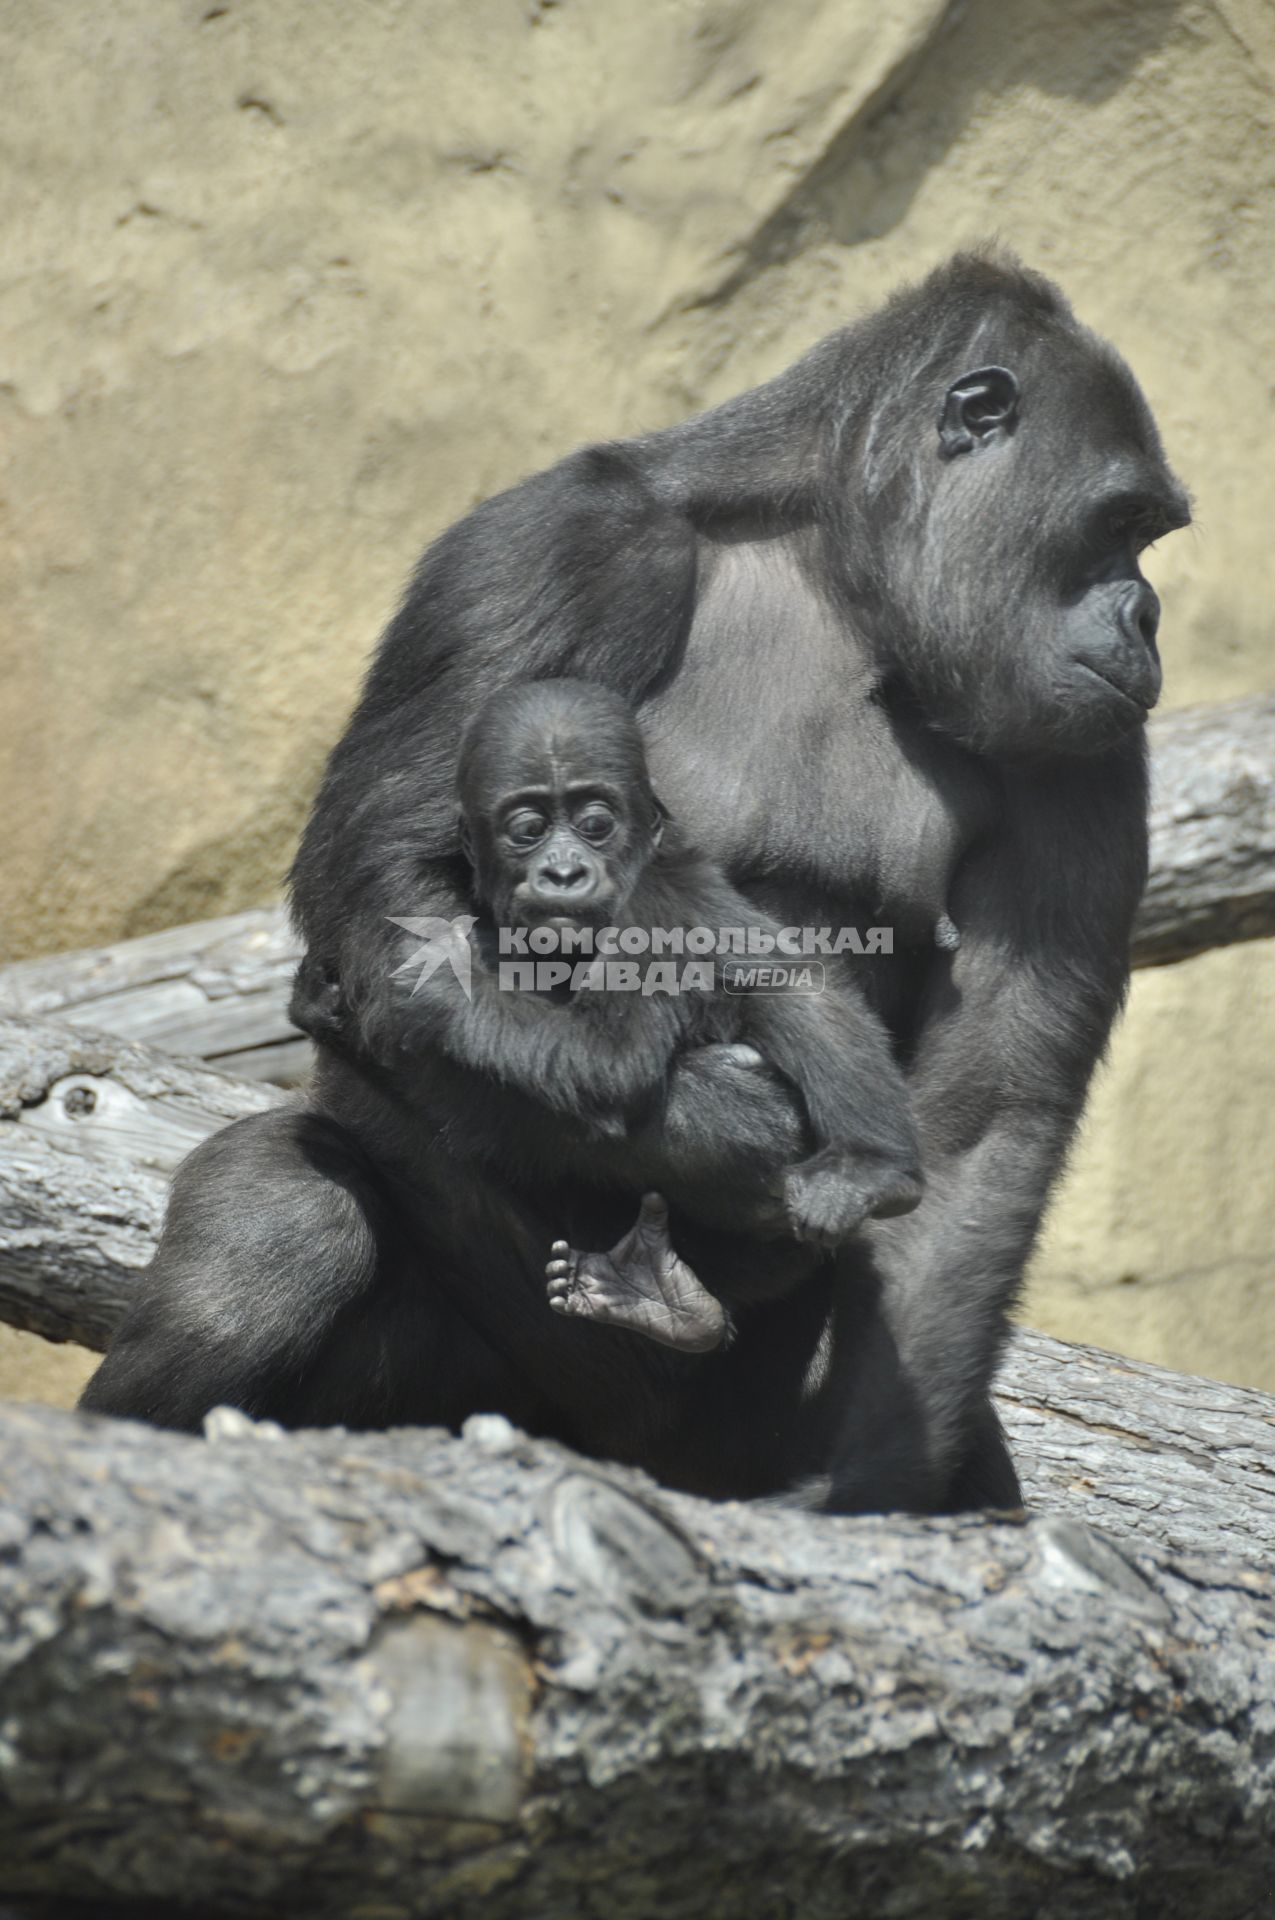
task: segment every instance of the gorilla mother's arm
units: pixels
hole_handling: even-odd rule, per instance
[[[321,1004],[311,1018],[309,988],[329,968],[352,1005],[379,993],[399,951],[395,916],[457,916],[471,905],[472,873],[461,852],[454,787],[458,741],[480,704],[503,686],[548,675],[601,681],[636,703],[666,674],[689,628],[696,602],[696,537],[688,519],[657,495],[635,458],[621,447],[590,447],[477,507],[428,549],[383,639],[352,722],[332,754],[290,876],[293,913],[314,960],[293,1003],[298,1024],[324,1038]]]
[[[835,1390],[840,1424],[830,1505],[839,1511],[943,1508],[980,1420],[1021,1275],[1128,982],[1128,939],[1146,871],[1144,746],[1139,735],[1108,755],[1007,777],[999,835],[969,856],[955,878],[952,910],[962,941],[955,954],[936,954],[921,1013],[909,1080],[926,1173],[925,1198],[908,1218],[874,1222],[842,1257],[856,1284],[843,1290],[846,1332]]]

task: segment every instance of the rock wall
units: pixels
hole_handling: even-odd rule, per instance
[[[366,654],[421,544],[470,504],[585,439],[660,425],[774,373],[814,339],[959,244],[994,233],[1065,284],[1083,317],[1118,341],[1138,370],[1198,505],[1199,527],[1154,555],[1170,701],[1216,699],[1272,683],[1275,568],[1269,475],[1275,280],[1274,16],[1263,0],[1019,0],[898,0],[650,0],[367,0],[63,2],[0,13],[6,191],[0,210],[0,714],[4,948],[9,955],[123,936],[249,904],[276,892],[323,758],[350,704]],[[1275,1226],[1266,1120],[1275,1090],[1275,953],[1255,946],[1141,978],[1033,1276],[1025,1309],[1040,1325],[1275,1387],[1275,1305],[1266,1283]]]

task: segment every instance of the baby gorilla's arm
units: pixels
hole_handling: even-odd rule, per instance
[[[643,1199],[635,1226],[607,1253],[576,1252],[563,1240],[554,1243],[546,1270],[549,1304],[556,1312],[625,1328],[670,1348],[689,1353],[707,1352],[721,1345],[728,1327],[722,1305],[704,1289],[696,1275],[677,1255],[669,1239],[667,1206],[659,1194],[649,1192]]]
[[[789,1238],[780,1184],[783,1171],[807,1157],[814,1145],[799,1096],[792,1082],[771,1070],[753,1046],[714,1042],[680,1051],[673,1059],[661,1105],[620,1140],[591,1141],[576,1162],[587,1178],[637,1190],[659,1190],[677,1210],[703,1226],[764,1241]]]
[[[622,1138],[627,1116],[655,1098],[664,1084],[680,1033],[676,1009],[650,999],[633,1006],[626,994],[616,1004],[557,1003],[536,992],[501,986],[498,976],[484,964],[474,964],[467,989],[448,974],[438,973],[400,1010],[403,1028],[434,1044],[462,1066],[515,1089],[558,1115]]]
[[[719,961],[719,1007],[734,1015],[729,1039],[740,1044],[704,1048],[703,1058],[720,1058],[692,1106],[712,1107],[705,1096],[730,1082],[768,1093],[770,1086],[784,1089],[797,1122],[777,1107],[769,1155],[742,1155],[735,1115],[729,1111],[689,1125],[670,1180],[642,1172],[643,1183],[667,1192],[674,1203],[701,1217],[701,1207],[689,1205],[679,1187],[682,1167],[699,1153],[727,1147],[743,1175],[745,1158],[753,1158],[751,1176],[723,1182],[723,1190],[745,1188],[745,1212],[722,1224],[729,1230],[793,1237],[811,1248],[830,1251],[845,1242],[867,1219],[908,1211],[917,1205],[922,1189],[919,1146],[905,1082],[888,1031],[854,980],[833,960],[822,993],[767,989],[729,975],[735,963]],[[700,924],[780,932],[716,872],[701,873]],[[755,1051],[763,1057],[760,1069],[725,1071],[728,1056]],[[770,1225],[771,1208],[778,1212],[778,1228]]]

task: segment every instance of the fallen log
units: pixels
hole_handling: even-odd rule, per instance
[[[111,1915],[364,1916],[366,1920],[518,1915],[838,1916],[854,1911],[1230,1916],[1253,1911],[1274,1866],[1275,1770],[1270,1734],[1275,1665],[1273,1399],[1020,1332],[1002,1369],[999,1402],[1036,1520],[848,1521],[694,1502],[477,1417],[460,1443],[437,1433],[279,1435],[224,1411],[212,1419],[216,1445],[35,1409],[0,1410],[0,1846],[4,1897],[18,1913]],[[0,1024],[0,1315],[103,1345],[154,1243],[166,1173],[198,1134],[284,1095],[49,1022]]]
[[[56,1023],[0,1018],[0,1320],[51,1339],[104,1349],[155,1246],[171,1171],[198,1141],[235,1118],[280,1103],[286,1096],[271,1085],[239,1080],[157,1051]]]
[[[110,1033],[174,1053],[207,1059],[227,1073],[293,1085],[309,1071],[310,1045],[286,1017],[292,979],[302,948],[280,905],[171,929],[111,946],[50,955],[0,968],[0,1013],[29,1018],[56,1018],[77,1028]]]
[[[288,1097],[273,1088],[233,1080],[142,1048],[71,1032],[55,1023],[0,1022],[0,1319],[50,1337],[104,1349],[155,1246],[168,1174],[197,1136]],[[1001,1412],[1032,1497],[1049,1506],[1100,1493],[1103,1525],[1118,1536],[1147,1537],[1185,1553],[1275,1561],[1275,1507],[1269,1462],[1275,1442],[1275,1403],[1260,1393],[1187,1376],[1023,1331],[1012,1342],[997,1385]]]
[[[844,1520],[696,1501],[518,1435],[496,1416],[478,1416],[459,1441],[437,1433],[279,1435],[219,1413],[210,1443],[34,1408],[0,1412],[0,1853],[9,1903],[92,1902],[92,1913],[418,1920],[480,1913],[489,1920],[559,1920],[568,1913],[681,1920],[843,1920],[848,1913],[1228,1920],[1264,1910],[1275,1865],[1275,1585],[1267,1568],[1104,1538],[1087,1520],[1102,1503],[1081,1487],[1062,1492],[1051,1515],[950,1521]]]
[[[1134,966],[1165,964],[1210,948],[1275,934],[1275,694],[1171,713],[1152,723],[1151,872],[1133,935]]]
[[[0,968],[0,1013],[51,1018],[215,1061],[224,1071],[296,1085],[308,1071],[311,1048],[286,1017],[291,978],[302,949],[280,905],[176,929],[109,947],[44,957]],[[1133,936],[1133,965],[1158,965],[1188,957],[1206,948],[1275,935],[1275,695],[1167,714],[1152,724],[1151,876]]]

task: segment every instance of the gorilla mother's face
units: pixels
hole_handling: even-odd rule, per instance
[[[1030,341],[1004,344],[1004,361],[957,375],[941,398],[937,433],[918,451],[907,488],[911,504],[882,535],[892,548],[888,652],[933,725],[980,753],[1006,758],[1089,754],[1104,751],[1142,723],[1160,695],[1159,601],[1140,570],[1140,555],[1154,540],[1190,522],[1189,501],[1166,465],[1151,414],[1127,367],[1094,336],[1070,329]]]

